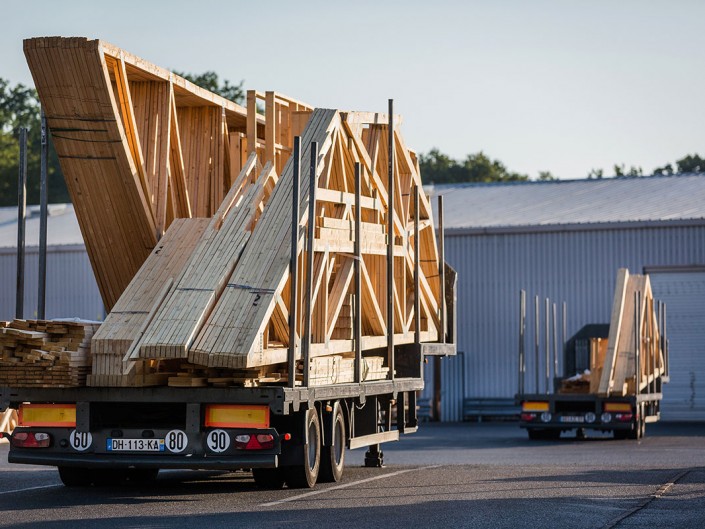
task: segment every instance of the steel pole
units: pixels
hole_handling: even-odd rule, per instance
[[[48,209],[48,176],[47,172],[48,150],[47,126],[44,109],[42,108],[40,113],[41,117],[41,139],[40,162],[40,220],[39,243],[38,280],[37,315],[38,319],[45,319],[46,299],[46,275],[47,253],[47,231]]]
[[[550,394],[550,302],[549,298],[545,298],[545,390],[546,394]]]
[[[297,135],[294,139],[293,158],[293,172],[291,234],[290,275],[290,297],[289,320],[289,346],[288,359],[289,379],[288,383],[289,387],[294,388],[296,379],[296,357],[298,318],[298,272],[299,250],[298,243],[299,239],[300,213],[299,201],[300,187],[301,138]]]
[[[361,293],[362,289],[361,280],[361,182],[361,164],[356,161],[355,168],[355,203],[354,207],[355,223],[355,236],[354,253],[355,257],[354,268],[354,285],[355,297],[354,320],[355,360],[355,370],[354,381],[359,384],[362,380],[362,347],[361,343],[362,333],[362,310]]]
[[[27,128],[21,127],[19,133],[19,145],[20,151],[18,181],[18,228],[17,251],[17,264],[16,303],[16,319],[23,319],[24,315],[24,283],[25,261],[25,241],[26,219],[26,192],[27,170]]]
[[[310,151],[310,174],[308,208],[307,251],[306,299],[306,312],[303,345],[303,385],[308,388],[310,373],[310,355],[312,322],[312,307],[313,303],[312,296],[312,281],[314,262],[314,249],[316,202],[317,172],[318,144],[312,141]]]
[[[526,290],[520,290],[520,308],[519,331],[519,370],[518,393],[523,394],[524,392],[525,378],[525,330],[526,308]]]
[[[535,368],[535,384],[536,394],[540,393],[540,387],[539,383],[540,377],[540,318],[539,297],[537,294],[535,297]]]
[[[421,322],[420,309],[420,252],[419,229],[419,195],[421,191],[417,185],[414,189],[414,276],[414,339],[416,346],[420,345]]]
[[[388,131],[388,200],[387,233],[388,242],[387,251],[387,351],[390,378],[394,380],[394,267],[394,211],[395,205],[394,166],[394,137],[393,100],[389,98]]]
[[[554,369],[553,376],[554,374],[554,379],[558,377],[558,372],[559,364],[557,344],[558,344],[557,314],[557,306],[555,302],[552,305],[553,314],[552,312],[553,320],[552,318],[553,332],[553,351]]]

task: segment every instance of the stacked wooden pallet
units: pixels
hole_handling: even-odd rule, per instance
[[[664,374],[664,359],[661,343],[659,326],[649,279],[647,275],[630,275],[627,269],[620,269],[617,278],[608,338],[597,390],[600,395],[632,395],[640,392],[656,379]],[[638,371],[637,368],[637,351],[638,353]]]
[[[2,354],[0,361],[0,385],[16,387],[73,387],[85,385],[87,376],[91,368],[90,342],[99,324],[90,322],[15,320],[11,322],[5,322],[1,330],[0,343]]]

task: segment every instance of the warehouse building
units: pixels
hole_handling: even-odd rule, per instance
[[[608,323],[617,269],[624,266],[634,273],[649,272],[655,296],[667,304],[671,359],[671,383],[666,386],[662,417],[669,419],[705,420],[705,174],[673,176],[495,184],[469,184],[436,186],[427,190],[444,198],[447,260],[458,272],[458,356],[441,360],[441,418],[447,421],[463,420],[463,403],[466,399],[513,398],[518,387],[519,290],[527,290],[529,313],[527,349],[533,349],[534,337],[532,317],[534,295],[541,300],[541,373],[544,369],[544,302],[547,297],[558,306],[559,342],[562,337],[561,304],[565,302],[567,309],[566,330],[569,337],[587,323]],[[76,317],[102,320],[105,313],[72,205],[50,206],[46,317]],[[17,208],[0,208],[0,319],[11,319],[15,315]],[[27,223],[25,318],[36,316],[39,209],[31,206]],[[528,354],[526,391],[535,391],[533,354]],[[425,398],[433,397],[432,362],[427,365]],[[565,369],[565,359],[560,356],[559,373]],[[542,375],[538,390],[545,389]]]
[[[512,398],[518,389],[519,292],[526,289],[530,316],[527,337],[528,354],[526,391],[535,391],[533,348],[535,334],[532,318],[535,296],[540,296],[540,391],[544,391],[545,299],[550,298],[550,321],[553,301],[558,307],[559,351],[562,337],[561,303],[567,306],[566,330],[568,338],[587,323],[609,323],[617,269],[624,266],[634,273],[650,273],[655,298],[666,303],[671,357],[671,383],[666,386],[662,412],[664,419],[705,420],[705,174],[692,175],[492,184],[439,185],[427,191],[444,197],[447,262],[458,271],[458,357],[442,360],[441,411],[442,420],[462,420],[464,399]],[[559,375],[566,360],[559,356]],[[549,343],[554,336],[551,324]],[[431,398],[431,387],[424,396]]]
[[[47,224],[47,269],[45,314],[47,318],[79,318],[91,320],[103,320],[105,313],[104,309],[72,204],[49,205]],[[17,207],[0,208],[0,320],[9,320],[15,317],[17,284]],[[29,206],[27,210],[26,227],[26,239],[24,311],[24,318],[35,318],[37,314],[39,239],[39,206]]]

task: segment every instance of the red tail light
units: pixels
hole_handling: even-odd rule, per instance
[[[627,422],[631,421],[633,417],[633,413],[625,413],[621,414],[617,413],[619,414],[615,414],[615,417],[618,421]]]
[[[12,446],[20,448],[45,448],[50,446],[51,438],[48,433],[38,432],[17,432],[12,437]]]
[[[248,450],[255,450],[270,449],[274,447],[274,436],[271,434],[242,434],[235,436],[235,446],[237,449]]]
[[[522,413],[520,417],[522,421],[529,422],[535,420],[537,416],[537,414],[533,413]]]

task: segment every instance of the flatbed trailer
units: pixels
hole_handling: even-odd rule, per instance
[[[256,483],[269,487],[313,487],[317,481],[338,481],[342,476],[346,450],[368,446],[366,465],[382,466],[381,444],[417,430],[416,394],[423,389],[423,358],[455,354],[455,272],[444,262],[442,197],[438,198],[437,233],[429,200],[423,190],[415,152],[404,145],[390,99],[388,114],[316,108],[274,92],[248,91],[246,109],[103,41],[54,37],[25,40],[24,48],[47,119],[59,155],[108,314],[90,341],[91,375],[75,387],[26,387],[57,384],[54,378],[15,366],[25,361],[24,350],[4,367],[24,374],[26,386],[6,382],[0,389],[0,409],[18,408],[19,424],[12,435],[9,462],[57,466],[65,485],[151,478],[162,468],[252,469]],[[107,123],[106,129],[76,128],[75,122]],[[30,341],[46,335],[37,328],[24,331]],[[90,171],[76,160],[91,160]]]
[[[646,424],[657,422],[660,417],[660,404],[662,392],[619,397],[603,397],[592,394],[524,394],[517,397],[521,408],[520,427],[527,430],[529,438],[533,440],[541,440],[558,439],[562,432],[575,430],[582,434],[586,428],[603,432],[613,432],[615,439],[641,439],[645,434]]]
[[[660,404],[663,397],[664,384],[669,381],[669,351],[666,333],[666,306],[662,303],[654,303],[648,276],[630,276],[626,269],[619,269],[610,324],[587,324],[563,345],[563,365],[574,372],[583,372],[568,379],[558,376],[557,332],[554,332],[553,362],[550,361],[548,299],[546,305],[545,374],[544,393],[539,392],[539,303],[537,295],[535,302],[536,355],[535,368],[535,393],[525,392],[526,357],[524,347],[526,309],[525,292],[520,293],[519,391],[515,397],[517,404],[521,406],[520,427],[527,430],[530,440],[558,439],[562,432],[575,430],[580,437],[586,429],[612,433],[616,439],[641,439],[646,433],[646,424],[660,420]],[[554,310],[553,326],[555,331],[557,324]],[[554,366],[551,379],[551,362]]]
[[[282,487],[286,481],[291,487],[313,486],[316,481],[338,481],[342,477],[346,449],[369,447],[365,460],[366,466],[381,467],[383,463],[382,443],[396,440],[417,430],[416,394],[424,388],[422,365],[424,355],[453,354],[454,344],[402,345],[404,361],[397,364],[398,377],[388,380],[311,387],[195,388],[152,387],[132,388],[87,387],[75,388],[0,388],[0,406],[20,409],[20,424],[11,436],[10,463],[57,466],[64,483],[69,486],[129,480],[137,481],[156,476],[159,469],[252,469],[256,483],[266,487]]]

